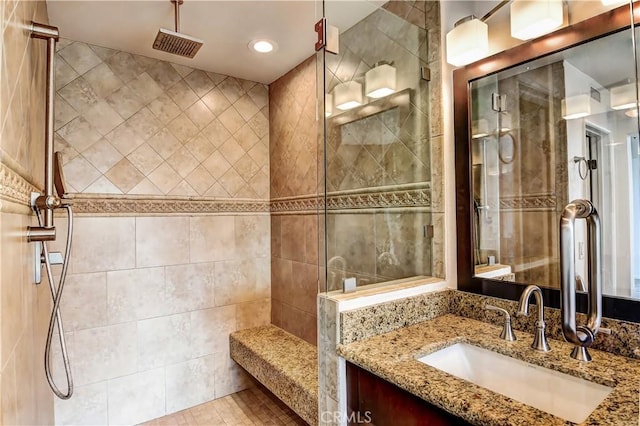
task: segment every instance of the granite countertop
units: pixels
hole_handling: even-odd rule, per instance
[[[614,388],[610,394],[583,423],[587,425],[639,425],[640,367],[639,361],[590,348],[593,362],[584,364],[569,357],[573,344],[550,339],[551,352],[544,353],[538,352],[529,347],[533,339],[531,334],[515,331],[518,341],[506,342],[499,338],[501,328],[483,322],[449,314],[436,318],[363,340],[338,347],[338,354],[347,360],[445,410],[474,424],[483,425],[568,425],[572,423],[481,387],[421,363],[415,359],[458,342],[464,342],[489,349],[509,356]]]

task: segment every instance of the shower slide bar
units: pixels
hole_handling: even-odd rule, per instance
[[[57,27],[31,22],[31,37],[47,40],[46,97],[45,140],[45,162],[44,193],[35,199],[35,206],[43,212],[43,224],[38,227],[29,227],[27,237],[29,242],[53,241],[57,238],[54,223],[54,210],[62,205],[60,198],[54,192],[54,111],[55,89],[55,71],[54,64],[56,43],[59,39],[59,31]]]

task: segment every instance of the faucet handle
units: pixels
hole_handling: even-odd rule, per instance
[[[485,304],[485,309],[502,313],[505,317],[505,320],[502,331],[500,335],[500,338],[507,341],[513,341],[517,340],[515,335],[513,332],[511,324],[511,317],[508,311],[502,308],[497,307],[493,305]]]

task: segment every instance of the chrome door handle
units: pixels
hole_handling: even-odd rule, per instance
[[[601,260],[601,228],[598,212],[590,201],[578,199],[571,202],[563,210],[560,221],[560,242],[561,290],[561,305],[562,329],[565,339],[577,346],[572,354],[574,358],[587,361],[591,358],[586,350],[593,342],[601,324],[602,312],[602,283]],[[576,305],[575,298],[576,284],[575,261],[575,219],[585,219],[587,223],[588,257],[589,261],[588,280],[588,310],[586,326],[576,326]]]

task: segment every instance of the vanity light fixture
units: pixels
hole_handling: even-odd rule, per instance
[[[612,109],[617,110],[626,109],[631,108],[636,106],[638,102],[638,97],[636,85],[635,83],[630,83],[620,86],[612,87],[610,90],[610,104]]]
[[[591,97],[585,93],[580,95],[571,96],[561,100],[562,117],[567,120],[582,118],[592,114],[591,101]]]
[[[333,99],[336,108],[344,111],[352,109],[363,104],[362,87],[360,83],[353,81],[347,81],[349,82],[342,83],[336,86],[333,91]]]
[[[389,64],[379,64],[365,74],[365,92],[367,97],[374,98],[381,98],[389,95],[395,93],[396,89],[396,68]]]
[[[512,3],[510,9],[511,33],[512,37],[524,40],[528,40],[549,33],[562,25],[564,19],[563,0],[512,0],[502,0],[494,8],[481,18],[477,18],[473,15],[463,18],[457,22],[452,30],[446,34],[447,62],[455,66],[462,66],[486,57],[489,53],[488,38],[488,28],[486,21],[505,5]]]
[[[510,5],[511,28],[511,33],[512,37],[522,40],[527,40],[535,38],[548,33],[561,26],[563,22],[563,5],[562,0],[516,0]]]
[[[488,25],[482,20],[470,15],[456,22],[454,28],[446,34],[447,62],[455,66],[463,66],[488,56]]]
[[[277,43],[271,40],[265,39],[256,39],[251,41],[248,45],[249,49],[255,52],[262,53],[269,53],[273,52],[278,49]]]
[[[332,115],[333,111],[333,95],[328,93],[325,96],[325,117],[329,117]]]

